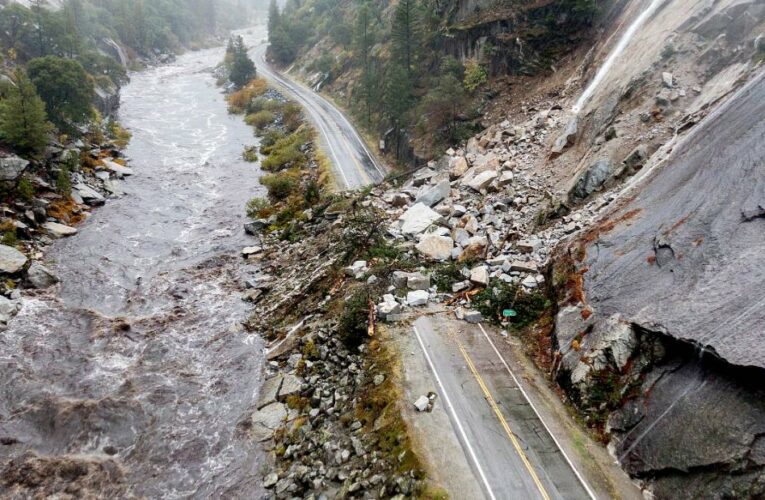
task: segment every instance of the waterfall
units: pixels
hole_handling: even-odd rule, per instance
[[[573,112],[578,114],[607,74],[615,61],[619,57],[633,37],[636,32],[642,25],[649,16],[653,14],[663,0],[651,0],[650,4],[635,20],[628,28],[597,73],[580,97],[574,107]]]

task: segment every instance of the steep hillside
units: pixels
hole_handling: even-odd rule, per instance
[[[765,2],[758,0],[620,2],[577,17],[579,2],[537,2],[523,7],[513,2],[449,2],[424,7],[434,18],[428,37],[431,58],[417,59],[423,73],[435,73],[433,61],[448,54],[460,61],[463,91],[472,80],[466,77],[477,63],[487,76],[463,100],[459,91],[449,95],[459,109],[451,116],[461,133],[450,136],[426,121],[408,122],[410,136],[420,155],[437,157],[396,192],[379,193],[391,217],[408,218],[398,207],[425,200],[433,206],[437,234],[404,235],[420,258],[464,262],[478,255],[485,265],[464,269],[449,286],[461,307],[482,307],[455,290],[486,286],[495,293],[486,303],[508,307],[506,283],[530,294],[542,288],[554,302],[551,325],[544,320],[521,335],[530,354],[559,386],[584,423],[609,449],[625,470],[656,498],[755,497],[765,495],[763,382],[765,378],[762,347],[765,334],[759,290],[765,285],[764,166]],[[308,28],[291,70],[351,107],[363,101],[364,72],[354,60],[353,8],[304,6],[286,9],[292,19],[312,20],[342,12],[348,31],[326,35]],[[429,117],[434,98],[429,80],[420,79],[414,90],[414,115]],[[396,59],[393,38],[377,37],[369,54],[383,66]],[[397,6],[377,5],[378,23],[394,18]],[[389,132],[384,118],[367,122],[373,132]],[[440,159],[434,143],[452,145]],[[486,128],[472,137],[468,130],[480,122]]]

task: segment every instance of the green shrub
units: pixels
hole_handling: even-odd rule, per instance
[[[12,230],[8,230],[4,232],[1,239],[0,238],[0,243],[7,246],[14,247],[18,244],[18,239],[16,233],[15,228]]]
[[[367,291],[364,289],[360,289],[352,294],[344,303],[343,310],[338,323],[338,331],[344,344],[350,348],[356,348],[362,344],[367,337],[369,298]]]
[[[246,207],[246,215],[251,218],[255,219],[258,218],[263,217],[264,213],[271,209],[271,204],[266,198],[255,197],[248,201]]]
[[[276,118],[275,114],[272,111],[262,110],[255,113],[250,114],[246,116],[245,120],[248,125],[253,126],[259,130],[263,129],[274,122]]]
[[[465,64],[465,72],[463,82],[464,88],[470,92],[473,92],[488,81],[488,75],[485,69],[476,60],[470,59]]]
[[[288,167],[303,168],[307,162],[307,157],[303,150],[309,139],[309,132],[304,129],[295,132],[279,139],[272,145],[261,148],[261,152],[268,155],[268,158],[264,159],[261,165],[264,170],[271,171],[278,171]]]
[[[70,170],[66,167],[62,167],[57,175],[56,180],[56,187],[59,192],[67,196],[71,194],[72,184],[71,186]]]
[[[261,153],[265,155],[270,154],[270,148],[276,144],[277,142],[285,137],[285,134],[279,130],[275,129],[272,129],[265,132],[261,139],[260,146]]]
[[[498,321],[504,309],[514,309],[518,315],[513,318],[512,325],[517,328],[523,328],[536,320],[552,305],[542,292],[537,291],[529,293],[525,291],[519,286],[496,280],[491,282],[487,288],[474,297],[474,306],[488,320]]]
[[[16,190],[20,198],[26,201],[31,201],[34,199],[35,191],[34,187],[29,179],[23,176],[19,181]]]
[[[452,293],[452,284],[465,280],[465,278],[462,274],[460,267],[454,262],[449,262],[447,263],[441,264],[434,268],[431,274],[431,282],[436,286],[438,291],[448,293]]]
[[[280,173],[264,175],[260,179],[260,183],[267,188],[269,197],[273,200],[278,201],[284,200],[299,188],[299,180],[296,175],[286,172],[288,173]]]
[[[257,152],[256,151],[256,147],[252,146],[247,146],[244,150],[243,155],[243,159],[248,162],[257,162],[258,158]]]

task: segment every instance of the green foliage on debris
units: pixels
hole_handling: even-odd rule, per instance
[[[518,314],[512,319],[511,326],[518,329],[525,327],[540,318],[547,309],[552,305],[548,298],[540,291],[527,292],[521,286],[510,284],[497,280],[493,280],[488,287],[473,298],[474,308],[481,312],[484,317],[495,322],[499,322],[503,311],[507,309],[513,309]]]
[[[351,296],[346,299],[343,308],[338,324],[338,332],[346,346],[350,348],[356,348],[364,342],[368,337],[368,330],[369,292],[363,287],[354,292]]]

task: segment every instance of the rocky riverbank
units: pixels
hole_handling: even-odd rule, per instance
[[[95,126],[96,133],[85,134],[83,138],[65,143],[51,142],[40,160],[26,160],[9,153],[0,158],[0,176],[5,194],[0,204],[2,240],[0,247],[0,270],[5,278],[0,287],[0,324],[5,325],[20,310],[22,290],[45,289],[57,283],[58,279],[45,265],[45,252],[55,239],[72,236],[77,233],[77,224],[86,219],[94,208],[105,203],[109,198],[123,196],[122,179],[134,173],[120,152],[129,135],[114,124],[108,127]]]

